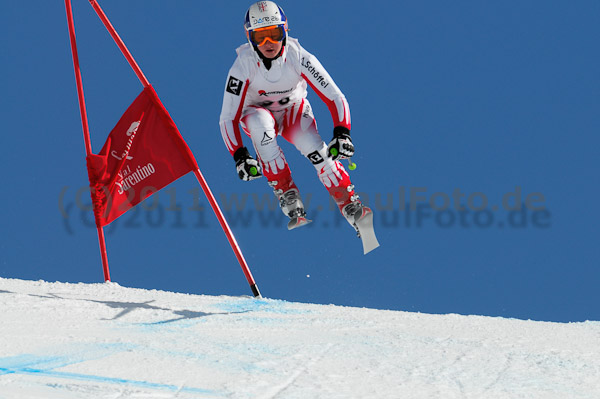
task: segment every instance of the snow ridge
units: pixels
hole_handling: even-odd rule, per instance
[[[562,324],[475,316],[417,314],[404,312],[297,303],[248,297],[202,296],[121,287],[117,284],[75,284],[26,281],[0,278],[0,399],[42,398],[46,399],[101,398],[476,398],[600,398],[600,322]]]

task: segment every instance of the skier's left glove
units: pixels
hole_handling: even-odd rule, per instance
[[[333,138],[328,146],[328,153],[332,158],[334,160],[350,158],[354,155],[354,146],[350,137],[350,130],[342,126],[335,126],[333,134]]]
[[[261,177],[262,175],[260,166],[257,160],[254,159],[249,153],[246,147],[242,147],[235,152],[233,156],[236,163],[236,167],[239,178],[245,181],[253,180]]]

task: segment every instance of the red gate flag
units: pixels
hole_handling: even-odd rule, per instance
[[[87,157],[88,171],[97,224],[105,226],[154,193],[191,171],[199,169],[194,157],[153,88],[149,84],[128,108],[110,134],[104,146],[98,155],[92,154]]]
[[[81,118],[85,144],[90,184],[105,282],[110,280],[108,260],[103,227],[149,196],[187,173],[193,171],[207,198],[237,258],[255,297],[261,297],[260,292],[233,234],[191,152],[162,103],[96,0],[89,0],[94,9],[143,85],[144,90],[129,107],[110,134],[101,152],[97,155],[93,154],[91,143],[75,34],[71,0],[65,0],[65,4]]]

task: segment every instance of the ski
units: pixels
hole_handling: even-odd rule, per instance
[[[300,227],[312,222],[312,220],[310,220],[304,217],[300,216],[299,217],[295,217],[293,218],[289,221],[287,226],[288,230],[292,230],[296,228]]]
[[[358,234],[362,241],[364,254],[366,254],[380,246],[374,231],[373,222],[373,213],[371,209],[366,206],[362,208],[361,212],[355,215],[355,224]]]

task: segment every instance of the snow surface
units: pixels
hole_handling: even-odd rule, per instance
[[[0,278],[0,399],[62,398],[378,398],[600,398],[600,322],[565,324],[474,316],[417,314],[404,312],[297,303],[248,297],[202,296],[127,288],[114,284],[76,284],[37,282]]]

